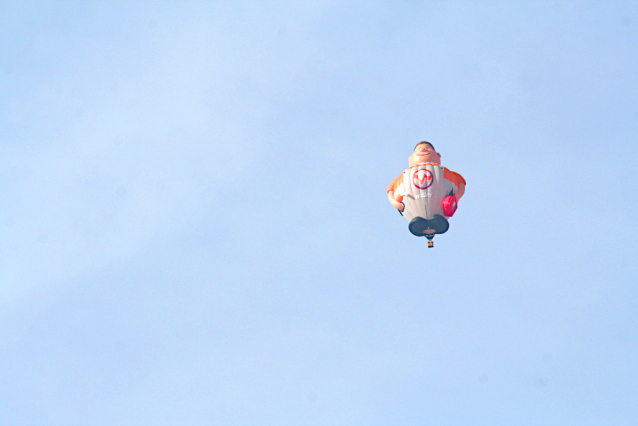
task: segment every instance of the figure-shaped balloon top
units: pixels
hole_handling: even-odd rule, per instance
[[[436,152],[432,144],[424,141],[419,143],[415,148],[413,153],[409,158],[409,166],[413,166],[419,163],[432,163],[441,164],[441,154]]]

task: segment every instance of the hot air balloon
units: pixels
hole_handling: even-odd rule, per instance
[[[465,181],[462,176],[440,165],[440,156],[429,142],[419,142],[409,160],[409,167],[396,179],[388,187],[388,197],[391,203],[409,222],[409,231],[416,236],[425,236],[428,240],[428,247],[433,247],[433,235],[446,233],[449,228],[448,220],[456,211],[458,201],[465,191]]]

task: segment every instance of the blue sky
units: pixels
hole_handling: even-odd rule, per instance
[[[467,425],[629,425],[638,422],[638,331],[637,200],[630,187],[636,179],[638,91],[638,8],[634,2],[331,2],[7,2],[0,5],[0,406],[1,424],[156,425],[408,424]],[[405,167],[415,143],[432,140],[445,166],[465,176],[468,189],[446,235],[436,237],[434,250],[408,232],[406,221],[387,203],[385,188]]]

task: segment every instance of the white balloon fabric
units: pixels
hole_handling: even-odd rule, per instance
[[[405,206],[402,212],[403,216],[410,222],[414,217],[420,217],[426,219],[430,219],[437,214],[443,216],[447,219],[442,205],[443,199],[455,189],[453,183],[444,178],[444,167],[434,163],[421,163],[410,167],[403,172],[403,182],[396,189],[395,194],[404,196],[402,202]]]

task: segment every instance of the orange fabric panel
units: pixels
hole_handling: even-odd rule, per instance
[[[394,191],[395,191],[397,187],[403,183],[403,173],[401,173],[396,179],[392,181],[390,185],[388,187],[387,192]]]
[[[427,165],[438,166],[440,167],[440,164],[438,163],[427,162],[423,163],[419,163],[412,166],[409,166],[409,168],[418,167],[423,165]]]
[[[458,188],[460,188],[460,184],[466,185],[466,182],[464,178],[459,174],[451,171],[446,168],[444,168],[444,178],[450,181],[455,184]]]

